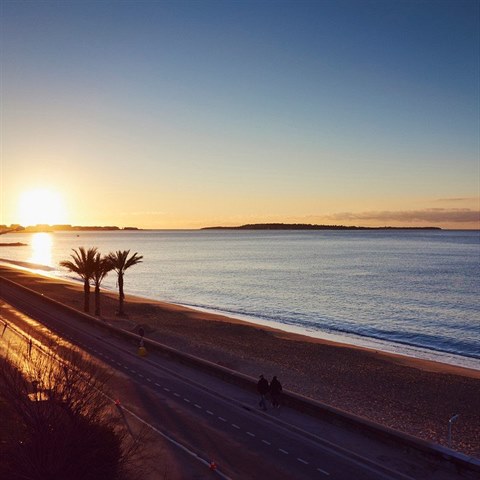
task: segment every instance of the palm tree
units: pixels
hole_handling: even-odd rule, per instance
[[[117,273],[118,278],[119,296],[119,308],[118,315],[124,315],[123,303],[125,298],[123,289],[124,281],[124,275],[126,270],[132,266],[142,262],[143,256],[141,256],[136,252],[129,257],[130,250],[126,250],[124,251],[117,251],[114,253],[109,253],[108,258],[113,270]]]
[[[92,279],[97,251],[97,247],[92,247],[87,250],[83,247],[79,247],[78,250],[72,249],[74,253],[71,254],[72,260],[61,261],[60,265],[70,271],[75,273],[81,277],[84,283],[84,310],[87,314],[89,310],[90,280]]]
[[[95,315],[100,317],[100,289],[101,283],[105,277],[113,268],[113,267],[108,257],[102,257],[98,252],[94,259],[94,266],[92,279],[93,279],[95,287]]]

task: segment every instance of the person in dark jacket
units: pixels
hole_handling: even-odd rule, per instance
[[[144,338],[145,332],[143,327],[141,325],[138,329],[138,335],[140,336],[139,347],[143,347],[144,345]]]
[[[266,403],[266,396],[269,390],[269,386],[268,382],[264,377],[263,375],[260,375],[260,378],[257,384],[257,389],[260,395],[260,397],[259,406],[265,411],[267,410]]]
[[[282,390],[282,386],[280,382],[278,380],[276,376],[274,376],[271,381],[270,384],[269,389],[271,397],[272,406],[275,408],[279,408],[280,406],[280,399]]]

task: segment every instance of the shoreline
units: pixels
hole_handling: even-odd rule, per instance
[[[139,299],[144,302],[158,303],[162,305],[169,305],[182,307],[210,315],[223,317],[233,321],[237,321],[256,328],[272,330],[302,338],[306,341],[324,341],[340,346],[364,349],[379,353],[383,353],[402,358],[438,363],[447,366],[463,368],[480,372],[480,358],[466,356],[456,353],[437,350],[406,343],[394,342],[384,339],[359,335],[354,333],[344,332],[332,333],[319,330],[313,330],[309,332],[303,327],[285,324],[274,320],[260,318],[217,309],[162,300],[139,295],[127,295],[127,297]],[[60,281],[68,282],[74,285],[81,285],[81,281],[48,273],[59,270],[49,266],[14,260],[0,258],[0,267],[4,263],[6,267],[17,268],[26,272]],[[102,292],[109,294],[116,294],[113,289],[102,287]]]
[[[269,378],[276,374],[286,389],[392,428],[438,444],[446,445],[448,421],[455,412],[461,415],[455,426],[454,449],[480,458],[480,371],[457,366],[393,354],[326,340],[303,336],[221,315],[204,312],[183,306],[127,295],[125,307],[127,318],[120,318],[115,314],[118,304],[117,293],[105,289],[102,293],[102,320],[133,332],[142,324],[146,336],[172,347],[256,378],[262,372]],[[79,310],[83,307],[83,285],[1,265],[0,275]],[[93,290],[90,304],[93,311]]]
[[[285,333],[301,337],[308,341],[325,341],[341,346],[364,349],[396,356],[433,362],[444,365],[480,371],[480,358],[465,356],[455,353],[431,349],[406,343],[394,342],[379,338],[364,336],[358,334],[345,332],[332,333],[319,330],[307,332],[304,328],[279,322],[246,315],[238,314],[218,309],[201,307],[196,305],[168,302],[173,305],[181,306],[209,314],[225,316],[233,320],[237,320],[259,328],[269,328]],[[145,300],[154,302],[158,300],[139,296]]]

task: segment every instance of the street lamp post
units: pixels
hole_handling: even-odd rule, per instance
[[[459,414],[455,414],[449,419],[448,432],[448,447],[451,448],[452,438],[452,424],[458,419],[460,415]]]

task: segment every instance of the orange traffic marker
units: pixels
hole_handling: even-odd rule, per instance
[[[216,463],[212,460],[209,465],[209,467],[211,471],[214,471],[218,468],[217,467]]]

